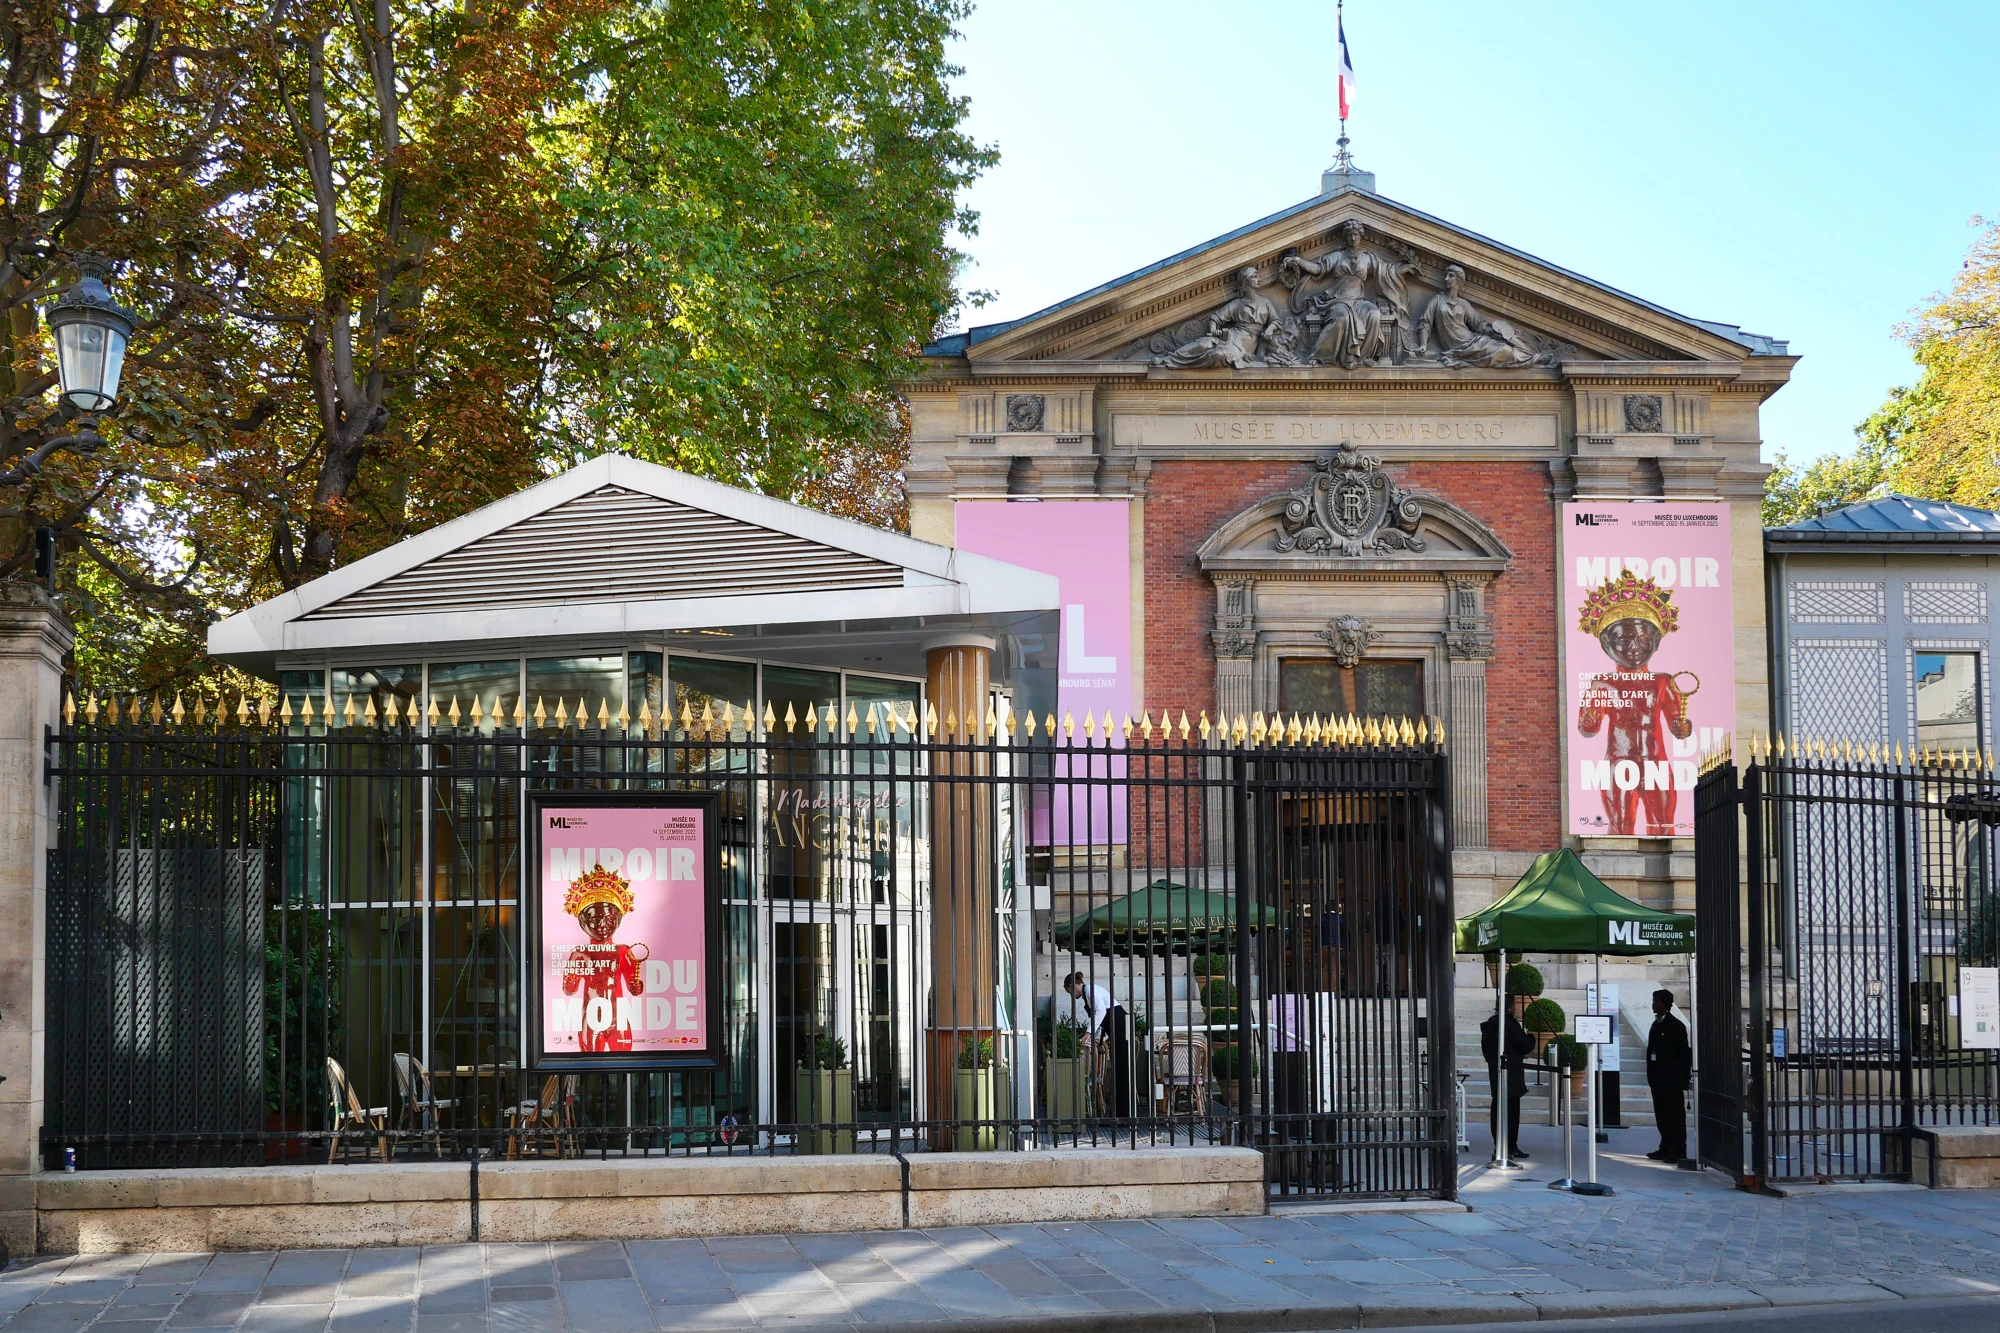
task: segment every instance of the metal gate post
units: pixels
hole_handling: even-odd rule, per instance
[[[1420,928],[1424,933],[1427,959],[1427,1033],[1430,1074],[1429,1103],[1435,1117],[1442,1117],[1452,1102],[1456,1080],[1455,981],[1453,974],[1454,868],[1452,861],[1452,790],[1449,758],[1440,744],[1433,758],[1433,780],[1427,803],[1428,868],[1426,901]],[[1438,1198],[1456,1199],[1456,1138],[1450,1134],[1439,1134],[1434,1183]],[[1466,1136],[1462,1119],[1456,1137]]]
[[[1245,1076],[1254,1058],[1251,1017],[1259,997],[1253,997],[1250,968],[1249,898],[1251,885],[1249,774],[1247,756],[1239,751],[1232,759],[1234,765],[1236,958],[1238,995],[1237,1018],[1238,1022],[1236,1075],[1239,1145],[1253,1146],[1251,1104],[1256,1078]]]
[[[1752,1190],[1761,1189],[1768,1172],[1768,1070],[1769,1018],[1766,1010],[1765,973],[1768,957],[1766,937],[1763,831],[1762,768],[1753,760],[1745,772],[1741,798],[1745,819],[1745,847],[1747,866],[1746,912],[1748,917],[1746,950],[1749,975],[1749,997],[1751,1085],[1749,1099],[1751,1150],[1750,1170],[1741,1184]]]
[[[1895,780],[1895,869],[1891,889],[1895,896],[1895,922],[1896,926],[1895,995],[1899,1010],[1897,1030],[1901,1112],[1902,1166],[1907,1174],[1913,1164],[1916,1121],[1914,1077],[1914,1023],[1911,902],[1913,887],[1910,874],[1908,840],[1909,807],[1907,781],[1899,772]]]

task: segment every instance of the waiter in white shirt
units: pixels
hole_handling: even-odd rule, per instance
[[[1073,972],[1065,979],[1064,988],[1070,999],[1070,1017],[1095,1039],[1104,1042],[1109,1062],[1108,1077],[1100,1083],[1098,1094],[1103,1112],[1117,1119],[1133,1116],[1135,1107],[1131,1055],[1132,1030],[1126,1012],[1104,988],[1089,983],[1082,972]]]
[[[1070,998],[1069,1018],[1094,1039],[1106,1027],[1116,1006],[1109,992],[1103,988],[1087,981],[1084,974],[1080,971],[1069,974],[1064,983],[1064,990]]]

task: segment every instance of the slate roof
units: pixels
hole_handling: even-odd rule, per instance
[[[1812,519],[1765,531],[1766,547],[1795,550],[1800,549],[1943,544],[2000,546],[2000,513],[1951,503],[1895,494],[1849,505]]]
[[[923,347],[922,355],[934,357],[963,357],[977,344],[1230,242],[1249,233],[1284,220],[1323,203],[1332,196],[1320,194],[1017,319],[979,326],[939,338]],[[1787,341],[1743,331],[1739,326],[1693,318],[1635,296],[1376,193],[1374,197],[1410,215],[1538,265],[1612,295],[1739,343],[1754,356],[1788,356]]]

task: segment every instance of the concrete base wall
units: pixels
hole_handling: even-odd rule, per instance
[[[1931,1184],[1933,1179],[1933,1155],[1935,1159],[1935,1187],[1942,1189],[2000,1189],[2000,1128],[1961,1126],[1936,1128],[1926,1131],[1936,1142],[1935,1154],[1928,1138],[1920,1137],[1915,1140],[1912,1158],[1912,1180],[1920,1184]]]
[[[237,1169],[94,1172],[35,1176],[39,1252],[201,1251],[459,1243],[471,1239],[470,1169],[466,1163],[407,1163]],[[482,1163],[478,1172],[480,1239],[487,1241],[638,1239],[757,1233],[895,1229],[905,1225],[902,1168],[893,1156],[827,1156],[775,1158],[678,1158]],[[919,1227],[1092,1218],[1261,1214],[1265,1206],[1262,1154],[1240,1147],[909,1155],[908,1224]]]

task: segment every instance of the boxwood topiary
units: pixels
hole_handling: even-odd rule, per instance
[[[1518,962],[1509,966],[1507,974],[1507,990],[1510,996],[1538,997],[1544,993],[1544,978],[1537,968],[1525,962]]]
[[[1560,1005],[1551,999],[1537,998],[1527,1005],[1522,1016],[1522,1026],[1531,1033],[1554,1034],[1564,1032],[1566,1025],[1566,1016]]]

